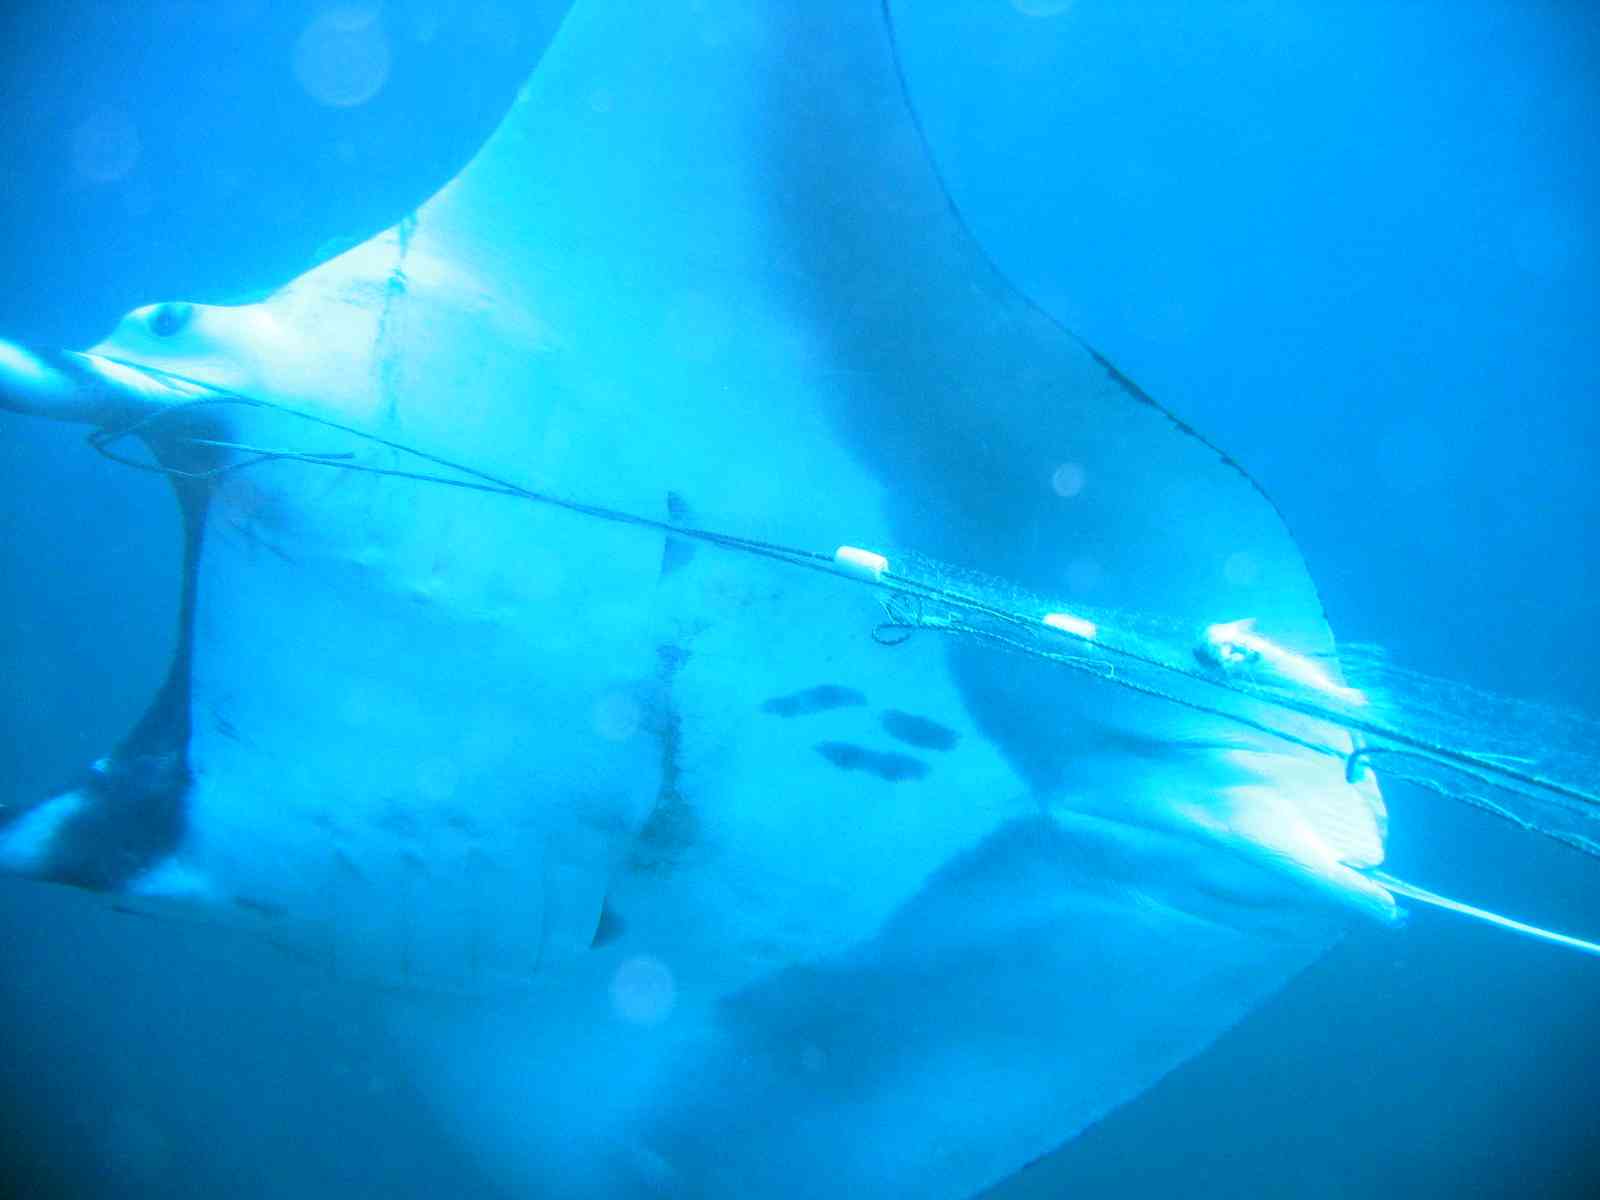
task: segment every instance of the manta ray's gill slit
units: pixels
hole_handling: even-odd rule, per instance
[[[1273,712],[1325,722],[1365,739],[1366,755],[1382,751],[1390,760],[1407,757],[1509,792],[1532,812],[1509,819],[1586,853],[1600,856],[1600,845],[1587,836],[1563,831],[1548,813],[1570,820],[1575,807],[1585,821],[1600,819],[1600,797],[1589,785],[1528,770],[1521,759],[1456,749],[1437,733],[1411,733],[1407,727],[1427,714],[1398,708],[1381,718],[1354,701],[1355,689],[1315,689],[1293,675],[1258,679],[1196,651],[1205,645],[1169,646],[1097,614],[1064,618],[1057,607],[1008,584],[911,555],[893,565],[881,554],[845,544],[830,554],[679,524],[669,496],[667,520],[542,493],[442,456],[289,406],[238,394],[159,368],[110,360],[121,372],[137,371],[181,398],[120,428],[96,431],[89,440],[101,454],[128,465],[193,480],[215,479],[264,461],[291,461],[497,494],[778,561],[870,586],[879,592],[888,618],[872,631],[879,644],[896,645],[919,630],[969,637],[1078,671],[1144,695],[1228,721],[1323,755],[1347,761],[1355,746],[1314,741],[1288,728],[1222,706],[1221,696],[1244,697]],[[191,470],[143,463],[115,453],[110,447],[130,435],[153,436],[162,423],[199,407],[230,404],[266,408],[403,454],[455,475],[374,466],[352,455],[232,447],[246,458],[209,469]],[[1175,693],[1162,679],[1220,697],[1215,704]],[[1503,816],[1503,810],[1448,789],[1449,795]],[[1471,719],[1461,720],[1450,736],[1478,733]],[[1277,654],[1286,664],[1302,661],[1286,651]]]

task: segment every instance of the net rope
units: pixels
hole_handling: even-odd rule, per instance
[[[290,462],[501,495],[835,575],[876,589],[884,617],[871,632],[877,643],[894,647],[920,631],[970,638],[1088,675],[1152,698],[1230,721],[1315,752],[1340,758],[1352,783],[1371,766],[1592,856],[1600,857],[1600,766],[1592,756],[1600,741],[1600,725],[1576,713],[1492,694],[1398,668],[1373,647],[1343,646],[1339,664],[1353,687],[1327,690],[1291,685],[1247,657],[1233,665],[1207,660],[1189,628],[1137,614],[1093,610],[1074,603],[1067,628],[1043,619],[1062,608],[1010,584],[909,553],[875,558],[884,569],[866,572],[842,564],[839,555],[689,526],[531,489],[506,478],[304,410],[221,389],[186,376],[139,364],[121,363],[185,397],[120,427],[94,430],[87,439],[96,451],[119,464],[180,479],[209,482],[268,462]],[[381,447],[420,465],[413,469],[362,461],[355,451],[321,453],[189,435],[185,418],[199,409],[239,406],[280,414]],[[122,453],[119,445],[132,438],[161,438],[234,456],[213,466],[187,469]],[[1305,720],[1309,718],[1348,731],[1355,744],[1334,745],[1307,735]],[[1247,713],[1228,706],[1240,697],[1254,702]]]

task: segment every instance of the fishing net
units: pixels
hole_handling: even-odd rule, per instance
[[[530,502],[555,505],[602,520],[628,523],[813,570],[828,571],[878,589],[884,615],[873,636],[888,645],[920,631],[975,638],[1187,708],[1220,717],[1312,751],[1341,758],[1352,781],[1371,768],[1483,810],[1523,830],[1543,835],[1588,855],[1600,857],[1599,724],[1576,713],[1489,693],[1400,668],[1372,646],[1344,646],[1338,660],[1296,653],[1247,621],[1193,626],[1140,613],[1059,603],[1008,583],[908,552],[885,553],[846,545],[831,553],[690,527],[530,490],[510,480],[299,410],[221,390],[156,368],[117,364],[141,372],[182,396],[180,402],[121,429],[96,431],[89,439],[99,452],[128,465],[193,478],[212,478],[268,461],[290,461],[495,493]],[[203,471],[182,471],[126,456],[120,449],[132,435],[149,436],[188,408],[232,404],[263,408],[351,438],[347,451],[321,453],[182,437],[227,455]],[[380,463],[357,454],[362,444],[388,452]]]

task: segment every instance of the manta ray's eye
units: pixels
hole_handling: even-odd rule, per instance
[[[165,303],[156,307],[149,317],[149,328],[156,336],[164,338],[171,337],[187,327],[193,317],[193,306],[186,303]]]

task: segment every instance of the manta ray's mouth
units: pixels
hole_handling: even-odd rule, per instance
[[[177,403],[208,388],[203,384],[136,363],[80,352],[44,350],[0,340],[0,407],[56,419],[111,424],[132,422],[151,410]]]

